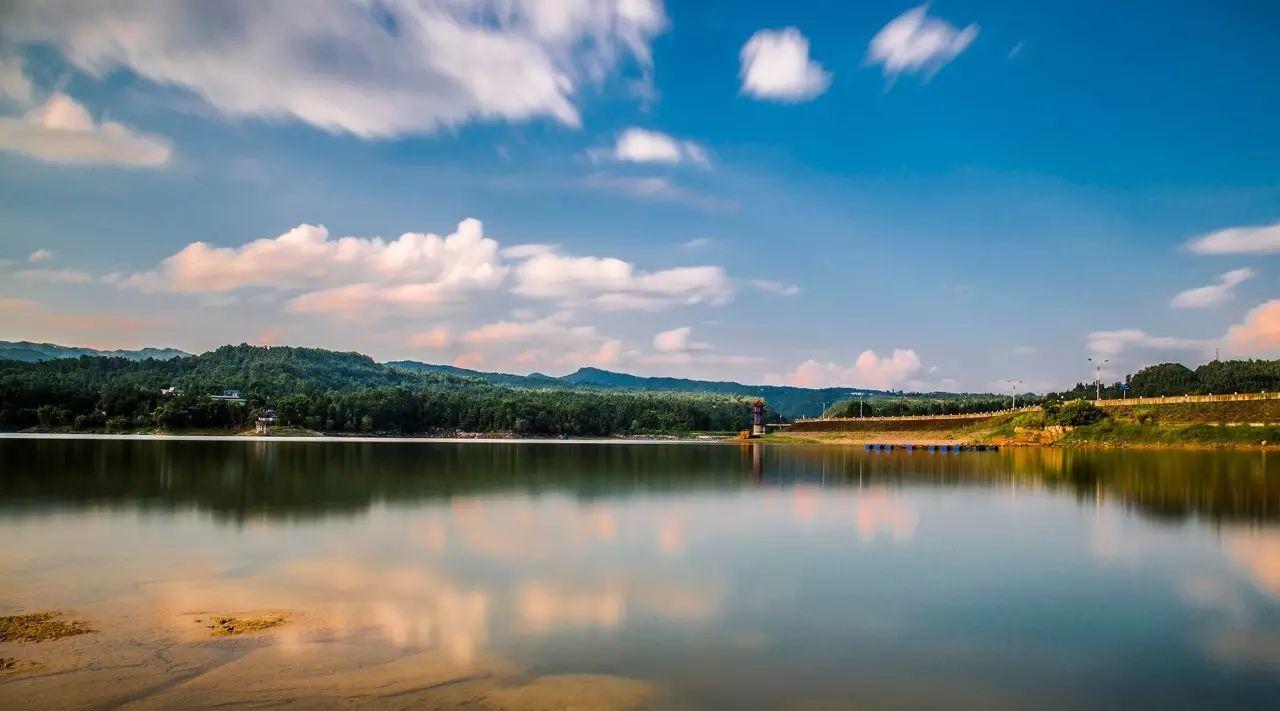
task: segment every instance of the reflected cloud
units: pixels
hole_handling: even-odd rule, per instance
[[[886,532],[896,542],[910,541],[914,536],[920,515],[916,509],[908,507],[884,490],[875,490],[859,496],[855,507],[856,527],[859,539],[865,543],[872,542],[880,532]]]
[[[1233,560],[1241,567],[1249,572],[1258,586],[1272,596],[1280,597],[1280,532],[1270,531],[1240,531],[1226,535],[1224,541],[1225,545]]]
[[[524,631],[534,633],[544,633],[567,627],[613,629],[620,625],[625,616],[625,596],[620,590],[613,588],[571,590],[545,582],[530,582],[522,585],[516,595],[516,613]]]

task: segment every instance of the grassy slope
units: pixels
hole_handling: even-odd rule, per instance
[[[1147,419],[1162,424],[1198,424],[1235,422],[1280,424],[1280,399],[1205,403],[1175,403],[1156,405],[1124,406],[1107,407],[1107,412],[1120,421],[1130,421],[1138,419],[1140,415],[1146,413]]]
[[[1096,424],[1073,429],[1055,443],[1064,446],[1220,447],[1280,446],[1280,428],[1271,412],[1280,410],[1280,400],[1207,404],[1182,403],[1144,408],[1109,408],[1112,418]],[[1012,415],[1005,415],[984,422],[948,428],[918,429],[918,422],[907,420],[898,423],[882,421],[863,430],[836,432],[802,432],[774,435],[772,439],[791,442],[868,443],[997,443],[1007,445],[1036,444],[1038,437],[1033,433],[1015,431]],[[1249,425],[1227,426],[1222,422],[1268,422],[1267,426],[1257,427]],[[1145,422],[1136,421],[1142,415]]]

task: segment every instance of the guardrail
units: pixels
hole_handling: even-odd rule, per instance
[[[954,420],[991,418],[1000,415],[1036,411],[1043,409],[1038,405],[973,413],[947,414],[857,417],[797,419],[793,422],[862,422],[916,420]]]
[[[1139,397],[1116,399],[1103,399],[1094,401],[1098,406],[1105,407],[1133,405],[1150,405],[1192,403],[1205,403],[1251,401],[1280,399],[1280,392],[1264,392],[1260,393],[1239,393],[1219,395],[1191,395],[1169,396]]]

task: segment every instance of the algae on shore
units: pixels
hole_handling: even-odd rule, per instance
[[[277,613],[246,617],[222,616],[214,617],[211,623],[206,626],[212,631],[210,636],[230,636],[261,631],[280,625],[287,621],[287,615]]]
[[[63,613],[52,611],[34,613],[0,617],[0,642],[39,642],[60,639],[66,637],[94,632],[85,621],[66,621],[58,619]]]

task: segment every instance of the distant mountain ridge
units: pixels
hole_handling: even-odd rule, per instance
[[[133,350],[122,349],[118,350],[102,350],[85,347],[73,347],[54,344],[23,341],[0,341],[0,360],[13,360],[25,362],[36,362],[85,356],[102,357],[117,357],[140,361],[148,359],[164,360],[192,355],[184,351],[173,348],[157,348],[149,347]]]
[[[526,376],[478,371],[448,366],[403,360],[387,362],[389,366],[419,372],[438,372],[465,377],[479,378],[492,383],[524,387],[540,387],[569,386],[605,389],[712,393],[761,397],[780,413],[789,418],[820,415],[824,408],[838,401],[861,396],[871,398],[895,397],[898,393],[880,390],[840,387],[814,389],[790,386],[748,385],[730,381],[707,381],[681,378],[640,376],[610,371],[592,367],[584,367],[564,376],[557,377],[536,373]]]
[[[525,375],[480,371],[448,365],[432,364],[409,360],[385,362],[389,367],[405,371],[434,373],[481,380],[492,384],[528,388],[553,388],[650,391],[721,394],[763,398],[772,408],[787,418],[817,417],[828,407],[839,401],[861,397],[871,400],[903,397],[902,392],[850,387],[810,388],[768,385],[749,385],[731,381],[712,381],[670,377],[640,376],[585,366],[564,376],[550,376],[538,372]],[[193,355],[175,348],[143,348],[135,350],[104,350],[25,341],[0,341],[0,360],[31,362],[78,358],[82,356],[125,358],[132,361],[165,360]]]

